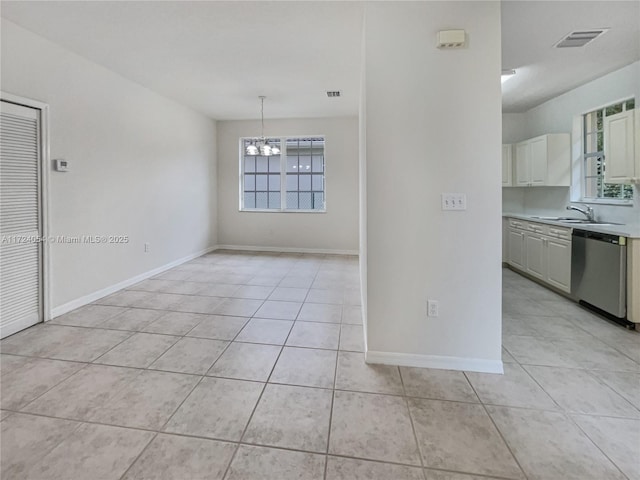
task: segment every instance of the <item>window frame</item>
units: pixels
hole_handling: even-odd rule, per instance
[[[254,140],[258,137],[248,136],[239,138],[238,148],[239,158],[238,162],[239,172],[239,212],[256,213],[303,213],[322,214],[327,213],[327,194],[326,183],[327,173],[326,150],[326,135],[322,134],[316,135],[297,135],[265,136],[266,141],[279,141],[281,151],[280,156],[280,208],[245,208],[244,203],[244,180],[245,176],[244,165],[244,144],[246,140]],[[323,170],[322,174],[323,180],[323,209],[298,209],[286,208],[287,182],[287,141],[291,139],[299,140],[304,138],[322,138],[324,142],[325,146],[323,150]]]
[[[580,197],[574,202],[618,206],[634,206],[634,188],[633,184],[619,184],[621,189],[626,185],[632,185],[632,194],[631,198],[591,197],[586,196],[587,182],[587,177],[593,178],[593,175],[588,175],[587,163],[587,159],[596,156],[601,156],[604,158],[604,145],[601,151],[592,152],[586,153],[586,144],[588,135],[596,135],[596,145],[597,143],[597,136],[600,131],[596,125],[596,130],[587,132],[587,115],[602,112],[602,122],[604,128],[604,119],[606,116],[606,110],[619,104],[623,105],[623,111],[627,111],[626,104],[630,101],[634,101],[634,109],[638,109],[637,100],[633,95],[591,109],[579,115],[580,125],[580,140],[579,144],[580,152],[580,176],[579,180],[580,186]],[[604,186],[604,169],[602,175],[602,183]],[[606,169],[606,158],[604,160]],[[603,129],[602,133],[604,137]]]

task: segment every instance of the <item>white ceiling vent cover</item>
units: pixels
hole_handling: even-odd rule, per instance
[[[608,28],[601,28],[597,29],[594,29],[578,31],[574,31],[567,35],[554,46],[556,48],[571,48],[582,47],[594,40],[608,31]]]
[[[447,30],[443,31],[439,31],[437,35],[437,48],[444,49],[448,49],[463,48],[466,43],[466,35],[465,30]]]

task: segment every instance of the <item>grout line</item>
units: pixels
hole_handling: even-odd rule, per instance
[[[339,351],[337,351],[335,356],[336,360],[334,371],[333,388],[332,387],[331,403],[329,413],[329,420],[327,440],[326,454],[329,455],[331,436],[331,432],[333,419],[333,415],[335,400],[337,378],[339,358],[340,356]],[[328,467],[328,456],[325,459],[325,465],[323,479],[326,480],[327,473]],[[342,331],[342,327],[339,328],[338,335],[338,349],[340,345]],[[364,354],[362,360],[364,363]]]
[[[622,475],[628,478],[627,476],[617,464],[591,437],[586,430],[584,430],[580,424],[575,420],[571,414],[568,413],[564,416],[568,418],[570,423],[574,425],[602,454]]]
[[[119,478],[119,480],[121,480],[125,478],[127,474],[148,449],[149,447],[157,437],[158,437],[159,433],[155,433],[153,436],[141,451],[130,464],[124,472]]]
[[[65,436],[58,442],[57,442],[50,448],[44,450],[45,453],[41,455],[38,459],[33,461],[33,463],[29,469],[34,466],[40,463],[52,452],[57,448],[64,442],[73,435],[85,424],[78,421],[73,421],[77,423],[76,427],[74,428]],[[49,418],[55,418],[53,417],[46,417]]]
[[[282,345],[279,352],[277,357],[265,382],[258,398],[240,436],[238,444],[232,455],[223,475],[223,479],[227,478],[228,473],[240,447],[242,441],[257,409],[260,403],[268,384],[268,381],[273,373],[280,358],[284,349],[284,345]],[[285,340],[285,344],[291,332],[292,328],[291,328]]]
[[[174,411],[168,418],[160,430],[164,430],[164,429],[186,401],[200,384],[207,376],[206,375],[217,362],[224,354],[228,350],[230,346],[233,342],[233,341],[228,342],[226,346],[207,369],[205,373],[201,375],[198,381]],[[241,330],[239,330],[234,337],[234,340],[238,336]],[[184,336],[181,338],[185,338]]]
[[[487,405],[481,402],[482,408],[494,427],[510,454],[516,464],[524,476],[525,480],[529,478],[527,474],[515,454],[513,450],[507,441],[503,433],[498,427],[495,421],[489,412]],[[471,387],[475,394],[478,399],[481,399],[472,383],[467,376],[467,372],[462,372],[468,383]]]
[[[137,427],[133,427],[82,420],[76,420],[40,414],[9,411],[13,414],[41,417],[78,423],[78,428],[85,424],[111,427],[137,431],[147,432],[164,435],[198,439],[241,446],[245,445],[272,449],[286,451],[317,455],[328,457],[335,457],[352,460],[358,460],[385,465],[389,464],[399,466],[410,467],[416,469],[421,469],[419,465],[358,456],[352,456],[336,453],[327,455],[321,452],[298,449],[290,447],[285,447],[253,442],[236,441],[222,438],[212,437],[208,437],[192,434],[173,432],[165,432]],[[446,472],[459,473],[483,477],[487,476],[484,474],[472,473],[453,470],[449,470],[435,467],[428,467],[428,469]],[[488,478],[503,478],[506,480],[514,480],[508,478],[494,475]]]
[[[263,383],[263,387],[260,395],[245,426],[244,430],[238,442],[232,442],[225,440],[221,439],[217,441],[223,441],[227,443],[236,444],[237,446],[232,457],[229,461],[225,475],[227,475],[229,469],[233,461],[237,451],[241,445],[254,445],[283,450],[298,451],[308,453],[313,453],[318,454],[318,452],[308,452],[303,450],[299,450],[291,448],[278,447],[269,445],[264,445],[256,444],[249,442],[243,442],[242,439],[245,435],[249,425],[256,412],[257,408],[266,389],[268,384],[279,385],[275,382],[271,382],[271,377],[286,345],[286,342],[289,338],[294,327],[298,320],[292,321],[292,323],[284,343],[283,345],[276,345],[281,348],[276,361],[271,368],[271,372],[267,378],[266,382],[255,382],[258,383]],[[332,351],[336,352],[336,366],[334,372],[334,378],[332,391],[333,391],[330,414],[329,423],[329,431],[327,441],[327,446],[326,453],[322,454],[325,456],[325,476],[326,476],[328,461],[328,450],[330,442],[331,427],[334,402],[336,392],[343,390],[336,389],[337,378],[338,358],[340,350],[327,349],[327,351]],[[511,450],[510,446],[506,441],[500,430],[497,426],[490,414],[488,413],[487,406],[492,405],[492,404],[483,402],[478,398],[485,411],[490,418],[505,444],[513,456],[514,459],[522,469],[517,459]],[[76,363],[80,363],[84,365],[78,371],[66,378],[50,389],[42,394],[38,398],[45,394],[50,390],[63,383],[76,374],[87,368],[88,366],[93,365],[99,365],[91,362],[75,362],[71,360],[51,359],[52,360],[73,362]],[[232,343],[254,343],[252,342],[237,342],[237,338],[240,333],[247,325],[249,320],[246,321],[244,326],[239,330],[231,341],[225,340],[222,341],[228,342],[224,349],[212,365],[214,365],[222,356],[227,350]],[[199,375],[200,379],[193,388],[186,396],[183,401],[176,409],[173,414],[169,416],[169,420],[164,424],[162,428],[166,425],[175,414],[182,406],[183,403],[191,396],[193,392],[202,381],[210,375],[205,374],[203,375]],[[572,415],[568,412],[560,408],[558,411],[548,410],[553,412],[562,414],[563,416],[567,418],[575,424],[579,431],[586,435],[591,442],[591,438],[579,427],[573,419]],[[201,337],[194,337],[188,336],[191,330],[195,329],[197,325],[188,332],[182,335],[173,335],[180,337],[173,345],[167,348],[160,356],[164,355],[167,351],[171,349],[181,338],[201,338]],[[423,464],[422,456],[420,453],[420,447],[417,442],[417,438],[413,421],[410,410],[409,409],[409,414],[412,426],[415,441],[418,448],[418,452],[420,457],[421,464]],[[413,398],[406,395],[406,390],[404,386],[404,381],[401,372],[399,371],[402,384],[403,392],[402,396],[408,409],[409,398]],[[32,415],[45,417],[52,418],[59,418],[61,417],[56,417],[25,412],[3,409],[12,414],[15,413],[19,413],[25,415]],[[315,281],[323,270],[321,265],[313,270],[317,273],[315,273],[314,280],[311,285],[313,285]],[[131,332],[129,336],[124,339],[119,343],[107,351],[110,351],[118,345],[124,342],[130,338],[137,333],[147,333],[145,332]],[[518,408],[530,410],[541,411],[548,411],[543,409],[530,408],[526,407],[513,407],[508,405],[504,407],[511,408]],[[93,327],[83,326],[72,326],[78,328],[90,328],[98,331],[103,330],[99,325]],[[93,422],[80,420],[70,420],[78,422],[81,426],[84,423],[91,423],[103,425],[112,425],[110,424],[101,424],[97,422]],[[117,368],[126,368],[138,370],[146,370],[157,371],[146,367],[148,368],[124,367],[114,367]],[[36,357],[24,355],[10,353],[9,355],[32,358],[47,358],[45,357]],[[509,354],[511,354],[518,365],[522,366],[528,364],[523,364],[505,348]],[[592,414],[579,414],[581,415],[599,417],[607,417],[609,416],[604,415]],[[218,440],[206,437],[201,437],[189,435],[183,435],[181,436],[200,438],[211,440]],[[296,266],[292,266],[286,271],[289,272],[283,279],[290,273],[295,271]],[[154,430],[149,430],[134,428],[134,430],[151,431],[157,434],[162,432]],[[360,458],[358,457],[351,457],[343,455],[337,454],[333,456],[345,458]],[[286,255],[275,256],[269,255],[268,258],[286,258]],[[132,382],[133,382],[138,378],[138,373],[131,381],[131,382],[127,382],[123,388],[124,388]],[[374,392],[358,392],[361,393],[369,393],[377,395],[388,395],[390,394],[382,394]],[[255,318],[255,313],[250,317],[236,317],[239,318],[246,318],[250,319]],[[338,335],[338,339],[340,342],[341,337],[341,327]],[[462,403],[478,404],[479,403],[473,402],[457,402]],[[594,375],[590,372],[593,370],[579,369],[589,372],[590,375]],[[305,298],[305,301],[308,296],[311,289],[307,289],[307,295]],[[444,401],[454,401],[452,400],[433,399],[433,400]],[[388,462],[376,461],[380,463],[389,463],[393,464],[396,462]],[[300,386],[306,388],[322,388],[318,387]],[[134,460],[129,467],[129,468],[136,463],[137,460]],[[175,373],[186,375],[193,375],[180,372]],[[297,348],[307,348],[314,349],[316,348],[306,347],[294,347]],[[115,426],[122,428],[132,428],[130,427],[124,427],[119,425]],[[372,461],[376,462],[375,460],[362,458],[364,460]],[[126,306],[125,308],[131,309],[132,308],[138,308],[134,307]],[[143,451],[144,452],[148,446],[153,440],[153,439],[147,445]],[[625,417],[609,417],[610,418],[627,418]],[[262,303],[261,307],[267,300],[269,299],[265,299]],[[594,335],[587,331],[588,334],[597,338]],[[305,302],[304,300],[301,304],[301,309]],[[168,310],[167,309],[163,315],[171,311]],[[311,322],[314,323],[328,323],[326,322]],[[609,388],[617,392],[617,390],[607,386]],[[51,326],[59,326],[59,324],[54,324]],[[304,258],[304,256],[300,256],[296,258]],[[220,341],[219,339],[208,339],[213,340]],[[417,467],[414,465],[406,465],[408,466]],[[32,402],[28,402],[25,406],[30,404]],[[195,313],[193,312],[182,312],[185,313]],[[290,261],[290,256],[286,261]],[[122,390],[118,390],[117,395]],[[174,435],[181,435],[179,434],[171,433]],[[104,352],[101,356],[107,353],[108,352]],[[527,373],[530,377],[532,375],[527,372]],[[315,349],[317,350],[324,350],[326,349]],[[557,404],[553,398],[551,397],[553,401]],[[220,298],[228,298],[226,297],[217,297]],[[341,307],[344,309],[345,304]],[[179,280],[176,282],[180,282],[183,280]],[[398,395],[390,395],[392,396],[400,396]],[[437,468],[434,470],[442,470]],[[196,314],[199,315],[206,315],[204,314]],[[561,368],[568,368],[566,367],[558,367]],[[346,288],[345,285],[341,287]],[[299,316],[300,311],[299,309],[298,314]],[[301,320],[299,321],[302,323],[304,322]],[[424,469],[423,470],[423,474],[425,474]],[[109,306],[115,306],[113,305],[106,305]],[[108,319],[103,320],[106,322]],[[227,378],[225,377],[218,377],[221,378]],[[285,385],[291,385],[289,384],[282,384]],[[271,320],[277,320],[276,318]],[[202,337],[203,339],[208,337]],[[607,369],[602,371],[608,371]],[[466,381],[469,381],[468,377]],[[398,465],[404,465],[403,463]],[[446,469],[441,471],[447,471]],[[233,266],[230,267],[232,270]],[[235,298],[233,297],[227,297],[230,298]],[[547,318],[552,318],[550,317],[544,317]],[[161,371],[166,371],[164,370],[158,370]],[[629,373],[634,373],[632,372],[626,372]],[[350,390],[344,390],[347,391],[352,391]],[[418,398],[423,398],[421,397],[415,397]],[[242,287],[240,285],[238,288]],[[602,383],[599,379],[598,381]],[[606,459],[608,457],[605,455]],[[561,314],[560,317],[565,318],[561,316]],[[606,344],[605,342],[602,343]],[[466,372],[465,375],[466,378]]]
[[[22,408],[26,407],[38,398],[80,372],[90,366],[137,370],[141,373],[145,371],[168,373],[189,376],[202,376],[206,378],[217,378],[248,382],[309,388],[375,395],[382,395],[396,397],[403,397],[433,401],[476,405],[481,403],[488,406],[525,410],[573,414],[592,417],[600,417],[618,419],[637,420],[638,417],[597,413],[575,412],[567,410],[560,406],[554,409],[522,406],[500,403],[476,401],[444,399],[440,397],[432,397],[380,392],[364,390],[357,390],[346,388],[333,388],[287,383],[269,380],[265,381],[218,375],[212,375],[208,373],[211,367],[208,368],[205,374],[196,373],[146,367],[129,366],[78,362],[45,357],[34,357],[12,354],[2,354],[27,358],[58,361],[72,363],[78,363],[84,366],[42,394],[25,404]],[[330,350],[305,347],[295,347],[283,345],[288,348],[314,350],[321,350],[338,354],[342,352],[349,353],[363,353],[340,350]],[[246,343],[227,341],[228,345],[216,359],[218,360],[231,343]],[[21,410],[13,410],[5,408],[1,410],[21,412]],[[284,347],[281,345],[267,345],[271,346]],[[557,405],[554,399],[550,396],[551,400]],[[546,390],[542,389],[547,395]]]
[[[552,401],[558,406],[559,410],[553,413],[558,413],[568,420],[569,423],[574,425],[574,427],[584,434],[587,438],[604,456],[608,460],[625,476],[626,476],[615,462],[611,459],[576,421],[573,417],[573,415],[578,415],[601,418],[632,419],[625,417],[616,417],[607,415],[595,414],[587,414],[571,412],[563,408],[556,400],[538,381],[526,368],[522,367],[522,368],[527,374]],[[589,374],[590,374],[588,370],[583,370]],[[560,367],[549,367],[552,368],[562,368]],[[592,376],[597,379],[593,374]]]
[[[107,364],[98,362],[104,356],[111,352],[119,346],[123,344],[130,339],[137,335],[140,332],[137,332],[132,335],[119,344],[115,346],[97,358],[90,362],[91,364],[100,365],[109,365],[111,364]],[[155,357],[153,361],[146,366],[148,367],[139,367],[146,370],[159,358],[165,353],[169,350],[179,341],[184,337],[174,336],[175,338],[171,344],[156,357]],[[121,365],[110,365],[112,366],[120,366],[125,367],[127,366]]]
[[[425,480],[427,480],[426,475],[425,468],[425,464],[422,453],[422,449],[418,440],[417,434],[413,418],[409,404],[409,400],[406,394],[406,390],[403,377],[401,371],[401,367],[396,367],[398,372],[401,384],[403,395],[404,402],[409,418],[414,439],[415,444],[421,467],[422,474]]]
[[[34,398],[28,401],[21,406],[20,409],[14,410],[10,410],[16,412],[21,412],[21,410],[25,408],[29,405],[33,403],[43,396],[56,387],[87,368],[91,364],[87,363],[84,363],[83,366],[51,387]],[[9,411],[9,410],[5,408],[1,409]],[[38,358],[36,357],[26,357],[29,358]]]

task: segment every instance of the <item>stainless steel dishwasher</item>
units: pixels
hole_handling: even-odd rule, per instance
[[[593,307],[598,311],[608,317],[620,321],[625,324],[631,323],[626,320],[626,238],[615,235],[606,234],[574,229],[572,236],[571,293],[575,300],[586,306]]]

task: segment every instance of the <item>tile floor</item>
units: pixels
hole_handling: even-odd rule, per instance
[[[504,270],[504,375],[364,365],[356,257],[218,252],[202,257],[49,322],[1,341],[1,477],[8,479],[205,479],[451,480],[506,479],[640,479],[640,334],[617,327],[510,271]]]

